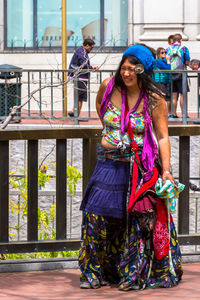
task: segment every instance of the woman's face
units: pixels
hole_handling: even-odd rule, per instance
[[[120,74],[124,83],[127,87],[136,85],[137,83],[137,76],[134,70],[135,70],[135,65],[131,64],[128,60],[127,58],[124,63],[123,63],[121,67]]]
[[[160,58],[165,58],[166,56],[166,54],[165,49],[161,49],[160,54]]]

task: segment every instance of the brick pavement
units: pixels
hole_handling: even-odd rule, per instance
[[[75,269],[58,270],[48,271],[21,272],[15,273],[0,273],[0,299],[15,300],[35,300],[33,299],[50,300],[52,299],[57,300],[67,299],[74,300],[80,300],[84,299],[101,300],[111,299],[115,300],[128,299],[126,300],[139,299],[141,300],[146,299],[150,300],[155,299],[163,300],[167,299],[174,300],[180,300],[184,299],[195,300],[200,299],[200,263],[189,263],[183,265],[184,269],[184,275],[180,284],[176,287],[169,289],[162,288],[153,290],[149,289],[141,291],[134,291],[124,292],[118,291],[116,286],[105,287],[95,290],[84,290],[79,288],[79,270]]]

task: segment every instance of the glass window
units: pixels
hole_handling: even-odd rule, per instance
[[[80,46],[85,38],[92,38],[99,47],[102,42],[105,47],[125,47],[128,43],[128,0],[67,0],[67,45],[72,47],[76,46]],[[7,0],[7,47],[55,47],[61,47],[62,6],[62,0]],[[101,10],[104,6],[104,12]]]
[[[70,32],[71,36],[68,42],[69,46],[81,45],[84,38],[92,38],[95,42],[97,46],[100,45],[100,0],[77,0],[75,1],[67,1],[67,27]]]
[[[128,44],[128,0],[108,0],[110,1],[105,1],[104,8],[104,38],[105,46],[127,46]]]
[[[33,0],[7,0],[7,46],[10,47],[32,47],[33,45]]]
[[[61,15],[62,15],[61,0],[39,0],[37,6],[37,32],[38,46],[61,46],[61,22],[62,24]]]

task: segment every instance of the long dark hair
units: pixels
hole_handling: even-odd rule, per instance
[[[147,75],[144,71],[142,74],[137,74],[137,83],[140,89],[144,90],[145,91],[149,94],[150,93],[155,93],[159,95],[159,96],[163,96],[163,93],[160,91],[159,86],[153,79],[152,76],[152,74]],[[114,78],[116,87],[126,90],[126,87],[123,81],[120,73],[122,65],[123,65],[126,60],[128,60],[130,64],[136,65],[141,63],[135,56],[129,55],[125,55],[122,59],[115,74]]]

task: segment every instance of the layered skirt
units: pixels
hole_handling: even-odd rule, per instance
[[[91,287],[98,288],[106,282],[119,284],[119,289],[122,290],[162,287],[171,287],[177,285],[181,278],[182,274],[181,255],[174,224],[171,216],[170,219],[170,233],[169,235],[170,243],[169,251],[165,253],[163,257],[158,259],[154,254],[153,231],[152,221],[157,218],[157,213],[156,209],[141,214],[136,212],[126,215],[126,206],[129,182],[130,164],[127,162],[108,159],[98,162],[94,172],[86,189],[81,206],[83,213],[81,245],[79,256],[79,265],[81,272],[81,281],[85,281],[90,283]]]

